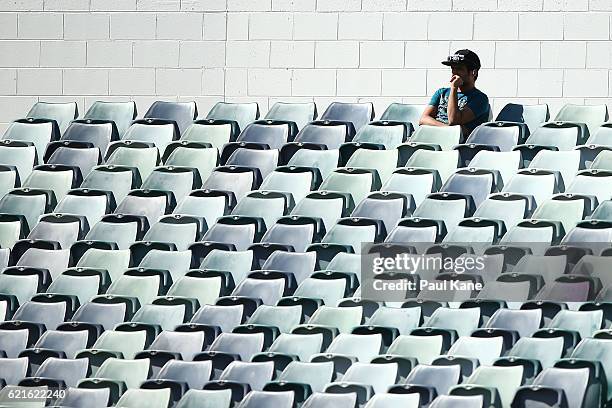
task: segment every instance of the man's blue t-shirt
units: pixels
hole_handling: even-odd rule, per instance
[[[460,111],[466,107],[470,108],[475,115],[475,119],[463,125],[469,133],[479,125],[487,121],[489,116],[489,103],[487,95],[475,88],[465,93],[458,91],[457,95],[458,101],[458,107]],[[448,124],[448,116],[447,112],[448,104],[448,100],[450,93],[450,88],[440,88],[435,92],[428,105],[437,106],[437,111],[436,120]]]

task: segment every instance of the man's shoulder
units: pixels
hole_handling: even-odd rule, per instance
[[[488,96],[478,88],[474,88],[474,89],[470,97],[482,99],[486,101],[488,101]]]

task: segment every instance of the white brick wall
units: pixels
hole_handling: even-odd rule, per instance
[[[137,101],[141,113],[156,99],[193,99],[199,102],[202,115],[218,100],[259,102],[263,111],[277,100],[318,102],[322,111],[331,100],[375,102],[378,114],[392,101],[420,103],[449,80],[449,70],[439,64],[452,50],[470,48],[479,52],[483,65],[477,85],[489,95],[495,111],[508,102],[549,103],[553,112],[565,103],[604,103],[612,100],[612,1],[606,0],[153,0],[0,0],[0,132],[11,119],[24,115],[35,100],[76,100],[82,111],[97,99]]]

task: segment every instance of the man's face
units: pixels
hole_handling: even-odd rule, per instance
[[[460,77],[464,84],[473,84],[475,81],[474,70],[468,69],[466,65],[461,64],[451,66],[452,75],[456,75]]]

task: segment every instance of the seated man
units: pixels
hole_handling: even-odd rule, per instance
[[[474,128],[488,120],[490,107],[487,95],[476,88],[475,84],[481,64],[477,54],[469,50],[465,49],[456,51],[454,55],[449,56],[443,64],[451,67],[452,75],[450,82],[450,87],[438,89],[432,97],[419,122],[420,125],[441,126],[461,125],[464,137],[468,136]]]

